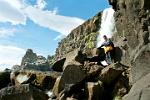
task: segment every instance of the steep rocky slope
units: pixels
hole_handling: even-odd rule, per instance
[[[124,42],[124,49],[122,49],[123,54],[122,57],[122,63],[126,64],[130,64],[128,65],[131,66],[131,76],[130,74],[131,83],[133,83],[145,75],[150,72],[150,5],[150,1],[148,0],[109,0],[113,7],[116,11],[115,16],[117,32],[116,36],[114,37],[116,41],[119,41],[120,36],[121,37],[123,37],[127,40],[125,41]]]
[[[120,37],[124,37],[125,42],[124,40],[122,47],[122,58],[121,62],[130,66],[130,74],[129,76],[130,82],[133,86],[131,89],[131,90],[128,95],[127,95],[122,99],[127,100],[149,100],[150,97],[149,92],[149,84],[150,76],[149,78],[150,68],[150,1],[148,0],[109,0],[110,3],[116,11],[115,15],[116,23],[117,30],[118,32],[115,37],[114,37],[116,41],[118,41]]]
[[[4,100],[8,100],[11,98],[14,100],[21,100],[24,98],[27,100],[31,99],[34,100],[92,100],[149,100],[150,96],[149,94],[150,92],[149,85],[150,87],[150,5],[150,0],[109,0],[110,6],[111,4],[116,13],[114,15],[115,19],[115,23],[117,31],[113,36],[112,39],[115,45],[115,53],[114,62],[108,66],[101,66],[94,62],[85,61],[87,56],[93,56],[98,55],[93,51],[96,44],[96,40],[101,26],[101,22],[102,12],[100,12],[95,16],[76,28],[65,38],[60,42],[55,54],[54,57],[50,57],[47,59],[41,56],[37,56],[31,49],[28,49],[25,55],[22,60],[22,64],[14,66],[12,70],[7,72],[0,73],[1,78],[0,83],[7,83],[3,86],[1,86],[0,95],[0,99]],[[51,68],[48,63],[48,62],[54,63]],[[49,97],[44,93],[49,91]],[[19,93],[22,96],[18,97]],[[2,77],[5,75],[7,77]],[[7,75],[4,74],[7,73]]]
[[[116,23],[117,33],[112,37],[114,43],[117,48],[118,46],[121,51],[119,53],[121,54],[115,54],[121,56],[120,58],[120,62],[128,66],[133,67],[131,68],[132,74],[131,83],[133,83],[142,77],[142,76],[147,74],[150,70],[149,64],[150,60],[150,34],[150,5],[150,1],[148,0],[108,0],[110,4],[114,8],[115,12],[115,25]],[[64,55],[73,50],[77,48],[84,51],[85,50],[95,47],[96,40],[98,33],[98,32],[100,28],[102,11],[95,16],[87,21],[82,25],[81,25],[75,29],[65,38],[60,42],[58,47],[56,51],[56,55],[55,56],[56,60],[63,58]],[[143,68],[140,67],[143,66]]]
[[[61,41],[59,44],[58,49],[57,47],[56,52],[55,59],[57,60],[63,58],[64,55],[77,48],[80,48],[80,50],[85,50],[90,48],[94,48],[96,44],[96,40],[98,33],[96,32],[98,32],[100,27],[101,19],[102,12],[99,13],[92,18],[88,20],[84,23],[73,30],[72,31],[67,37],[62,40]]]
[[[143,76],[147,75],[150,71],[150,5],[150,1],[148,0],[109,0],[110,5],[112,5],[112,6],[115,11],[115,22],[117,31],[112,38],[116,48],[115,59],[124,65],[129,67],[128,71],[129,73],[128,78],[129,76],[129,81],[130,85],[134,85],[139,79],[144,78]],[[56,52],[56,60],[60,58],[63,58],[64,55],[70,51],[71,51],[76,48],[78,48],[83,51],[88,49],[93,48],[93,46],[89,47],[87,47],[88,43],[88,41],[83,41],[87,35],[85,34],[88,33],[89,37],[94,36],[89,34],[93,33],[97,33],[99,29],[100,27],[101,21],[101,13],[99,13],[99,14],[89,21],[86,22],[82,25],[73,30],[69,36],[64,39],[60,42]],[[92,41],[94,44],[96,39],[97,35],[95,37]],[[93,24],[96,18],[97,22],[96,24]],[[94,25],[95,29],[96,30],[92,30]]]

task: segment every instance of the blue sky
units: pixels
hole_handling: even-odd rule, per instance
[[[58,45],[58,43],[62,38],[67,36],[70,32],[73,29],[88,19],[92,17],[100,11],[104,10],[104,9],[109,7],[107,0],[0,0],[0,68],[1,70],[3,66],[11,66],[15,64],[19,64],[23,55],[24,55],[26,50],[30,48],[36,53],[43,56],[47,57],[47,55],[51,55],[55,53],[55,50]]]

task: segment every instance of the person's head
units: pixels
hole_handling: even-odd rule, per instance
[[[104,40],[107,40],[108,39],[106,35],[103,36]]]

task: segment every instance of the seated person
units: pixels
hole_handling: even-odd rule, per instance
[[[111,53],[114,49],[114,45],[112,41],[108,38],[107,37],[106,35],[103,36],[104,40],[104,41],[98,49],[100,48],[104,48],[104,51],[106,55],[106,59],[105,59],[108,64],[112,63],[112,57]]]
[[[104,40],[104,41],[100,47],[98,48],[97,49],[98,56],[95,56],[91,58],[87,58],[85,59],[91,62],[98,62],[98,64],[102,65],[101,62],[102,60],[103,62],[105,59],[108,64],[112,63],[112,58],[111,54],[114,53],[112,51],[114,50],[114,46],[113,42],[109,39],[108,39],[106,35],[103,36]]]

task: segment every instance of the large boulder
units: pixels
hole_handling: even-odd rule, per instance
[[[11,80],[14,85],[18,86],[22,84],[32,84],[32,85],[44,90],[47,89],[52,89],[56,80],[59,75],[60,77],[60,73],[58,72],[50,71],[52,72],[41,72],[35,71],[23,70],[25,71],[20,71],[12,72],[11,75]]]
[[[62,87],[63,84],[60,83],[61,77],[60,75],[56,80],[54,86],[52,90],[54,96],[59,96],[59,94],[62,90],[63,85]]]
[[[63,73],[61,78],[64,83],[67,84],[74,84],[82,81],[86,76],[86,75],[85,71],[81,69],[81,66],[83,65],[79,65],[69,64],[71,65],[67,65]]]
[[[43,92],[40,90],[30,85],[21,85],[19,86],[15,86],[7,87],[3,89],[0,90],[0,100],[48,100],[48,96]]]
[[[59,93],[63,90],[65,91],[66,86],[70,88],[79,86],[75,84],[79,84],[81,82],[82,84],[82,81],[86,78],[86,74],[84,70],[82,70],[82,66],[81,64],[79,65],[70,64],[66,66],[64,71],[61,77],[58,78],[54,86],[53,91],[56,96],[58,96]]]
[[[134,83],[141,78],[150,72],[150,42],[149,44],[142,47],[137,53],[133,61],[131,68],[131,73],[132,83]]]
[[[97,78],[101,72],[101,70],[105,67],[103,67],[100,65],[98,65],[94,62],[85,62],[84,66],[82,66],[82,69],[86,72],[87,76],[86,77],[86,81],[96,81],[99,79]]]
[[[112,64],[108,66],[103,69],[102,70],[99,76],[99,80],[101,80],[105,85],[109,85],[123,73],[121,72],[124,72],[127,68],[127,66],[125,66],[119,63],[115,63],[113,64]]]
[[[123,100],[149,100],[150,96],[150,86],[149,88],[150,84],[150,73],[146,75],[136,82],[132,87],[129,93],[123,97]]]
[[[82,54],[82,52],[78,49],[76,49],[66,54],[65,57],[66,59],[63,66],[63,68],[64,70],[66,66],[70,64],[70,62],[75,64],[77,64],[75,65],[84,64],[85,59],[86,55]]]
[[[61,59],[57,61],[53,64],[51,68],[52,68],[52,70],[60,72],[64,71],[63,70],[63,66],[66,59],[67,58],[62,58],[64,59]]]
[[[122,72],[124,73],[120,76],[119,77],[118,79],[117,79],[112,92],[113,99],[117,100],[114,98],[121,98],[126,94],[129,92],[130,88],[129,81],[127,73]]]
[[[85,62],[84,66],[83,67],[83,71],[84,69],[86,73],[90,75],[94,75],[100,73],[101,71],[104,67],[100,66],[102,65],[97,65],[97,63],[93,62]]]
[[[71,97],[75,99],[80,100],[80,99],[83,100],[85,97],[84,93],[85,95],[85,90],[83,89],[84,85],[83,83],[82,85],[82,81],[81,83],[71,84],[66,84],[64,90],[62,91],[61,92],[57,98],[57,99],[61,100],[65,100],[69,97]]]
[[[6,71],[4,72],[0,72],[0,89],[1,89],[9,85],[11,81],[10,80],[10,72]]]
[[[119,62],[127,66],[131,66],[131,62],[129,58],[128,57],[130,56],[128,51],[127,51],[129,48],[127,41],[128,40],[124,37],[119,37],[121,38],[117,38],[116,42],[114,42],[115,46],[114,51],[114,62]],[[116,39],[117,36],[116,35],[118,34],[115,34],[114,38],[115,37]]]
[[[97,81],[99,82],[87,82],[85,86],[86,94],[85,98],[88,100],[102,100],[103,96],[104,90],[102,83],[103,82]]]
[[[113,39],[116,41],[118,41],[121,37],[126,38],[126,47],[128,48],[122,49],[122,54],[123,54],[121,58],[122,58],[121,61],[123,64],[127,64],[132,67],[131,68],[130,79],[130,83],[133,84],[141,78],[148,73],[149,73],[150,65],[149,55],[150,55],[149,49],[150,39],[150,15],[150,1],[148,0],[109,0],[109,2],[113,7],[115,10],[115,21],[117,32]]]

